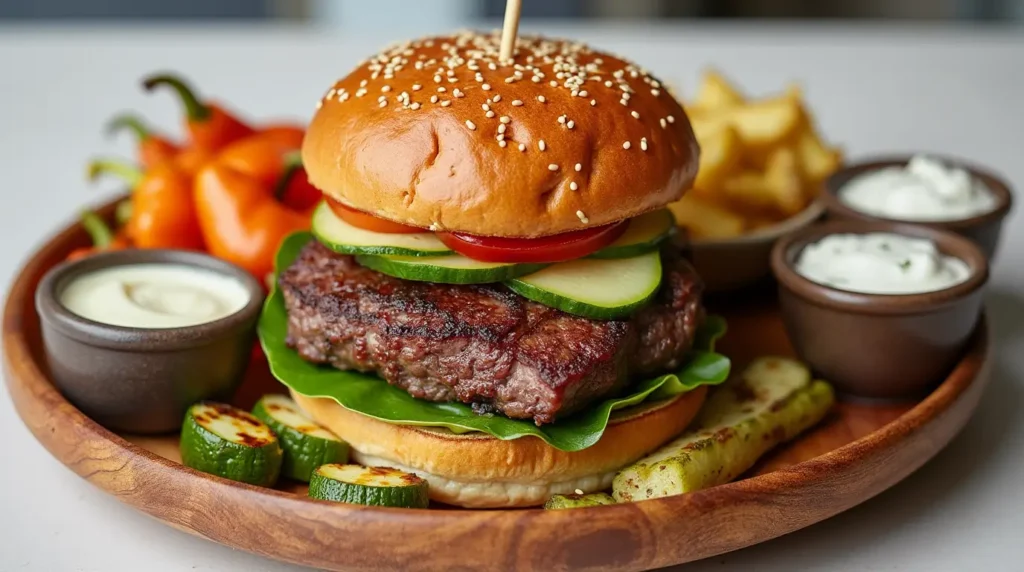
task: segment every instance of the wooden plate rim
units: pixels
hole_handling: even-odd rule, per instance
[[[267,502],[288,503],[279,509],[312,511],[321,520],[345,526],[392,526],[399,521],[406,527],[418,525],[422,533],[469,520],[477,522],[512,521],[529,514],[529,525],[553,529],[573,525],[575,511],[546,511],[539,509],[514,509],[490,511],[456,509],[431,511],[350,506],[303,498],[290,493],[257,487],[201,473],[147,451],[95,423],[67,401],[50,382],[35,361],[23,331],[26,321],[39,319],[22,311],[34,295],[34,287],[45,270],[46,261],[54,259],[80,232],[72,225],[52,237],[23,265],[6,298],[3,320],[4,371],[6,383],[20,416],[35,436],[56,458],[88,480],[90,475],[77,470],[53,448],[51,432],[71,428],[82,441],[99,440],[114,444],[138,470],[165,471],[207,483],[213,493],[232,502],[246,500],[263,505]],[[975,379],[985,379],[993,357],[990,326],[984,318],[964,357],[941,385],[905,414],[872,433],[819,457],[776,471],[691,494],[589,509],[615,520],[629,520],[639,516],[636,512],[685,514],[697,507],[702,513],[740,499],[796,491],[832,479],[836,473],[885,453],[909,436],[938,419],[968,390]],[[22,399],[41,402],[48,417],[41,426],[28,422]],[[916,465],[873,493],[817,519],[790,527],[788,532],[829,517],[875,495],[916,469]],[[171,524],[222,543],[234,544],[214,531],[185,527],[182,523],[164,519]],[[159,518],[158,511],[148,510],[138,496],[121,496],[117,498]],[[282,558],[279,554],[247,544],[234,545],[269,557]],[[644,560],[645,564],[667,565],[673,563],[657,558]],[[310,561],[284,557],[288,560],[309,565]],[[414,529],[407,528],[405,534],[415,534]],[[738,549],[755,541],[733,547]],[[331,561],[314,560],[323,564]]]

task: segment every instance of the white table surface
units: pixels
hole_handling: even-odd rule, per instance
[[[114,186],[91,187],[83,181],[83,165],[91,155],[130,153],[129,141],[110,142],[100,134],[105,120],[122,109],[136,109],[160,125],[175,125],[178,110],[167,94],[146,97],[136,86],[141,75],[159,69],[181,70],[204,89],[261,118],[286,113],[307,119],[323,89],[390,37],[340,37],[304,29],[230,28],[140,30],[0,29],[0,273],[7,284],[30,250],[87,202],[102,199]],[[845,145],[852,157],[889,150],[934,150],[977,159],[1024,185],[1024,30],[967,30],[883,27],[777,27],[570,28],[561,31],[630,56],[686,89],[705,65],[719,66],[755,94],[781,89],[787,79],[801,80],[826,135]],[[1024,423],[1018,421],[1024,398],[1024,215],[1019,207],[1007,225],[987,300],[999,346],[994,378],[973,420],[943,453],[901,484],[861,506],[825,522],[774,541],[695,564],[689,570],[1024,570],[1024,460]],[[0,427],[6,459],[0,472],[0,571],[215,570],[276,571],[296,568],[237,551],[171,529],[92,487],[55,461],[24,429],[6,396],[0,398]]]

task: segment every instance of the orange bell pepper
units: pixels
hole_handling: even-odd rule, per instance
[[[125,249],[130,245],[124,236],[113,232],[104,220],[96,213],[92,211],[84,211],[80,217],[80,223],[89,235],[92,241],[92,246],[75,249],[68,254],[67,260],[71,261],[80,259],[102,251]]]
[[[98,160],[89,165],[89,178],[94,179],[102,174],[113,174],[125,180],[131,188],[131,208],[126,227],[126,232],[136,246],[142,248],[167,248],[201,250],[204,246],[194,203],[191,174],[172,161],[166,161],[155,166],[144,173],[134,166],[111,160]]]
[[[280,199],[295,184],[301,185],[306,179],[304,170],[294,160],[302,142],[301,129],[257,134],[228,146],[198,173],[195,180],[195,196],[200,225],[210,253],[243,267],[261,280],[272,271],[275,253],[282,239],[291,232],[309,229],[314,204],[297,206],[287,204]]]
[[[176,92],[184,105],[186,117],[186,129],[189,134],[191,144],[206,151],[215,152],[232,142],[255,133],[253,128],[217,104],[200,101],[193,90],[181,79],[172,75],[153,75],[143,81],[144,88],[149,92],[160,86],[168,86]]]
[[[178,146],[165,137],[153,133],[138,116],[130,114],[125,114],[114,117],[108,124],[107,131],[113,135],[127,128],[135,134],[138,144],[138,160],[143,167],[148,168],[172,159],[181,151]]]

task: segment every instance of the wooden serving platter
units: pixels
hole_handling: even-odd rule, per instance
[[[903,479],[942,449],[969,419],[988,380],[992,359],[991,331],[983,323],[962,360],[928,397],[919,402],[883,405],[842,401],[820,426],[769,455],[740,481],[687,495],[581,510],[422,510],[384,509],[307,500],[304,487],[287,483],[275,490],[258,488],[193,471],[178,463],[177,436],[147,437],[112,434],[68,403],[48,379],[33,298],[35,288],[44,272],[88,239],[76,225],[63,230],[32,256],[17,277],[6,301],[3,326],[5,380],[17,410],[30,431],[58,460],[102,490],[169,525],[224,544],[272,558],[332,570],[460,569],[537,570],[642,570],[683,563],[746,547],[821,521],[870,498]],[[712,309],[728,318],[730,331],[719,347],[739,366],[756,355],[792,353],[771,293],[709,301]],[[264,366],[256,363],[236,398],[238,406],[249,407],[261,393],[280,390]]]

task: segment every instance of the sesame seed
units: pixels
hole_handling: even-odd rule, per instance
[[[316,109],[320,109],[323,105],[323,100],[318,100],[316,104]]]
[[[385,93],[390,92],[392,88],[391,87],[390,85],[384,85],[383,87],[382,85],[381,91]]]
[[[437,92],[440,93],[446,93],[447,91],[447,89],[443,86],[441,86],[437,88]]]
[[[505,83],[510,84],[514,82],[516,78],[512,77],[507,77],[504,81]]]
[[[545,151],[546,147],[546,142],[543,139],[539,140],[538,145],[540,151]]]
[[[612,81],[608,80],[604,82],[604,84],[605,86],[610,88],[613,87],[614,83]]]
[[[501,101],[501,97],[500,94],[495,94],[492,99],[493,102],[496,103]]]
[[[446,107],[450,106],[451,102],[450,100],[445,100],[440,103],[440,104],[442,107]]]
[[[581,210],[577,210],[576,213],[577,217],[579,218],[581,222],[585,224],[589,223],[589,219],[586,216]]]
[[[674,123],[675,121],[674,116],[670,115],[667,117],[668,123]]]
[[[582,168],[582,164],[580,163],[576,163],[574,167],[575,171],[577,172],[581,172]]]
[[[518,147],[520,152],[525,152],[526,148],[526,146],[524,143],[520,143]]]
[[[635,110],[631,112],[631,114],[635,119],[639,119],[640,117],[640,116],[639,112],[635,111]]]
[[[442,81],[442,77],[439,75],[434,75],[433,78],[435,82],[435,83],[439,83]]]
[[[578,188],[578,184],[574,181],[572,182],[571,182],[569,186],[570,190],[575,191],[577,191],[579,187]]]
[[[430,101],[432,103],[437,103],[439,99],[439,98],[436,94],[431,96]]]
[[[558,86],[558,82],[554,80],[550,80],[549,85],[552,87],[556,87]]]
[[[453,96],[457,98],[461,98],[464,97],[464,94],[460,89],[456,88],[453,92]]]
[[[622,147],[627,150],[630,149],[631,145],[632,144],[628,141],[627,141],[623,143]]]
[[[588,94],[587,90],[583,90],[579,92],[579,97],[584,97],[584,98],[588,96]]]
[[[503,123],[499,125],[497,130],[499,134],[503,134],[505,133],[507,128],[505,124]]]
[[[412,110],[418,110],[421,106],[421,104],[417,102],[415,102],[411,104],[410,107]]]
[[[484,83],[483,85],[482,83],[481,89],[485,91],[490,91],[491,87],[490,84],[486,83]]]
[[[422,89],[422,85],[418,84],[413,84],[412,86],[412,90],[414,91],[418,91]]]
[[[628,106],[628,100],[626,99],[621,99],[620,102],[620,104],[624,106]]]
[[[575,122],[572,120],[570,120],[566,123],[566,127],[571,130],[572,129],[574,128]]]
[[[383,108],[384,107],[387,105],[387,100],[384,100],[379,102],[379,107]]]
[[[364,87],[368,84],[368,80],[364,79],[359,83],[360,87]]]
[[[661,118],[659,121],[662,128],[667,128],[667,123],[665,118]]]
[[[567,123],[566,122],[566,115],[562,114],[564,115],[559,116],[557,120],[558,120],[558,123],[563,124]]]
[[[483,111],[488,111],[490,110],[490,106],[486,103],[485,103],[481,105]]]
[[[361,97],[367,93],[367,91],[365,88],[361,88],[356,91],[356,97]]]
[[[486,117],[488,118],[492,118],[495,116],[495,112],[491,110],[488,110],[485,114]]]
[[[597,104],[597,103],[596,99],[592,99],[590,103],[591,106],[596,106]]]
[[[513,106],[518,107],[523,105],[523,103],[522,101],[517,99],[518,100],[514,100],[511,102]]]
[[[660,95],[660,90],[658,89],[651,89],[651,94],[656,97]]]
[[[640,146],[642,151],[647,151],[648,147],[648,143],[646,138],[642,138],[640,142]]]
[[[378,102],[381,102],[386,100],[386,96],[381,95],[381,96],[378,97]]]
[[[498,143],[500,147],[505,148],[507,144],[505,140],[499,140]]]
[[[537,99],[540,103],[544,103],[546,102],[546,98],[542,95],[538,95],[537,98]]]
[[[499,119],[502,124],[506,124],[510,122],[511,121],[509,116],[501,116]]]
[[[550,171],[557,171],[559,168],[557,164],[552,164],[554,163],[548,165],[549,172]]]
[[[465,122],[466,126],[471,130],[475,130],[476,126],[472,121],[467,119]]]

